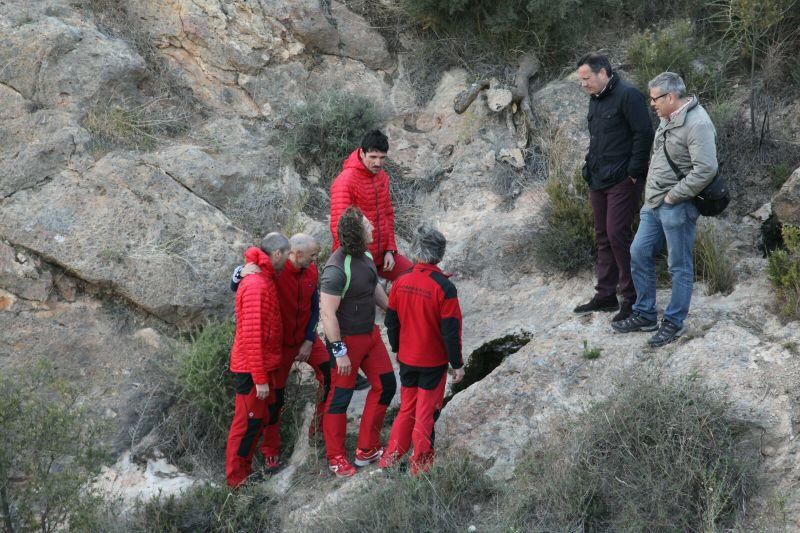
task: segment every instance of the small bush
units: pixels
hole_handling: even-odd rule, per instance
[[[572,421],[566,432],[550,441],[542,451],[531,453],[517,468],[515,481],[509,488],[511,508],[500,512],[513,527],[547,531],[713,531],[734,526],[742,515],[754,484],[753,471],[756,447],[745,442],[745,428],[729,416],[729,403],[720,399],[695,379],[676,380],[645,376],[619,387],[607,400],[597,403],[584,415]]]
[[[366,132],[379,126],[383,120],[382,113],[371,100],[361,96],[339,91],[324,91],[309,100],[290,109],[285,119],[289,130],[281,137],[282,149],[285,159],[294,161],[301,173],[308,172],[313,165],[319,169],[323,185],[326,189],[341,170],[342,161],[357,147]]]
[[[439,457],[428,475],[412,478],[406,472],[388,470],[368,481],[369,485],[359,496],[338,504],[325,510],[318,527],[321,531],[332,532],[348,531],[462,532],[475,523],[482,506],[492,503],[496,493],[494,485],[485,475],[482,469],[463,458]]]
[[[151,99],[143,103],[139,103],[127,98],[112,98],[105,102],[99,103],[88,111],[82,122],[84,127],[95,136],[95,150],[106,151],[116,148],[143,150],[151,150],[157,145],[160,135],[176,135],[187,130],[186,116],[174,108],[165,108],[161,99]]]
[[[601,356],[603,349],[599,347],[590,347],[587,340],[583,340],[583,349],[582,354],[585,359],[592,360],[597,359]]]
[[[410,241],[416,228],[419,223],[422,210],[417,198],[419,192],[430,192],[435,187],[435,183],[429,180],[410,177],[408,168],[402,166],[387,157],[385,169],[389,175],[390,195],[393,206],[395,218],[395,230],[396,234]]]
[[[549,201],[544,210],[545,226],[532,237],[531,253],[538,268],[546,272],[556,272],[573,273],[593,266],[594,231],[593,213],[588,194],[588,186],[578,173],[569,178],[565,178],[558,174],[554,177],[549,178],[545,190]]]
[[[782,162],[769,168],[768,174],[769,172],[770,181],[774,189],[779,190],[792,174],[792,170],[786,162]]]
[[[800,317],[800,228],[785,224],[782,228],[782,233],[785,249],[778,249],[768,255],[767,274],[775,292],[779,307],[780,314],[787,318]]]
[[[174,402],[161,428],[161,447],[172,461],[189,471],[199,467],[213,469],[221,465],[225,444],[234,406],[234,391],[228,367],[230,350],[233,343],[235,328],[232,320],[210,323],[201,330],[191,335],[189,344],[176,355],[173,367],[167,369],[169,383],[165,385],[173,390]]]
[[[275,501],[261,488],[255,485],[246,485],[233,493],[223,486],[202,485],[192,488],[179,497],[174,495],[164,498],[155,497],[149,501],[139,502],[122,530],[137,533],[145,533],[157,531],[174,532],[206,532],[235,533],[245,531],[257,531],[262,532],[281,531],[280,518],[275,513]]]
[[[695,278],[705,281],[708,295],[719,293],[728,294],[734,289],[736,278],[730,253],[730,244],[719,232],[708,226],[702,226],[698,229],[695,245],[694,261],[695,265]]]
[[[644,93],[648,93],[647,83],[657,75],[665,71],[677,72],[682,76],[690,93],[715,96],[723,90],[725,62],[713,61],[704,64],[697,61],[697,57],[705,57],[709,55],[709,50],[700,37],[695,37],[692,24],[688,21],[679,21],[656,32],[648,30],[634,36],[627,45],[627,58],[634,70],[636,83]]]
[[[70,524],[86,524],[94,508],[101,498],[86,484],[99,470],[105,455],[97,446],[102,428],[79,403],[79,391],[59,380],[54,369],[43,362],[22,376],[4,376],[0,381],[0,499],[0,517],[5,531],[58,531]]]

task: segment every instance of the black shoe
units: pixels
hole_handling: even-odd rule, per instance
[[[631,316],[623,320],[615,322],[612,322],[612,328],[619,333],[627,333],[639,331],[654,331],[658,329],[658,322],[655,320],[649,320],[637,312],[633,312]]]
[[[619,304],[616,295],[604,298],[599,298],[595,295],[588,303],[580,305],[574,308],[573,313],[583,314],[590,313],[596,311],[610,312],[619,309]]]
[[[632,302],[625,299],[623,299],[620,304],[619,311],[612,319],[612,323],[617,322],[624,320],[628,318],[632,315]]]
[[[652,347],[658,347],[663,346],[672,342],[682,335],[685,331],[684,327],[679,327],[667,320],[663,320],[657,333],[648,340],[648,345]]]
[[[354,389],[359,391],[368,389],[372,388],[368,380],[361,373],[357,373]]]

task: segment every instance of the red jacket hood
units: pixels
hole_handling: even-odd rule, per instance
[[[258,265],[262,272],[269,276],[274,277],[275,273],[273,266],[268,255],[265,253],[258,247],[249,247],[245,253],[245,261]]]
[[[378,176],[386,173],[383,169],[376,174],[374,174],[365,167],[359,156],[359,149],[355,149],[346,159],[343,164],[343,170],[352,170],[360,177],[372,178],[374,176]]]

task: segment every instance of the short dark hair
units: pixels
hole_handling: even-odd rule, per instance
[[[388,137],[379,130],[376,129],[368,132],[362,140],[360,146],[365,153],[372,151],[388,152],[389,148]]]
[[[288,238],[277,232],[271,232],[263,238],[260,246],[261,250],[268,255],[270,255],[274,252],[279,250],[286,253],[290,248],[290,244]]]
[[[364,215],[362,211],[356,206],[350,206],[342,215],[338,222],[337,229],[337,233],[340,244],[346,254],[354,256],[361,256],[367,249],[367,244],[364,235],[364,225],[363,221]]]
[[[579,59],[577,65],[578,68],[584,65],[587,65],[593,73],[597,74],[601,69],[605,69],[608,76],[612,76],[613,72],[611,65],[608,59],[605,55],[594,52],[586,54]]]

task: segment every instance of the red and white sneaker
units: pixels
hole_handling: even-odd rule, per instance
[[[329,469],[338,477],[350,477],[357,473],[357,469],[352,465],[344,455],[339,455],[329,459]]]
[[[355,465],[359,467],[363,467],[373,463],[379,461],[383,453],[384,449],[383,447],[379,447],[365,450],[360,448],[356,448],[355,459]]]

